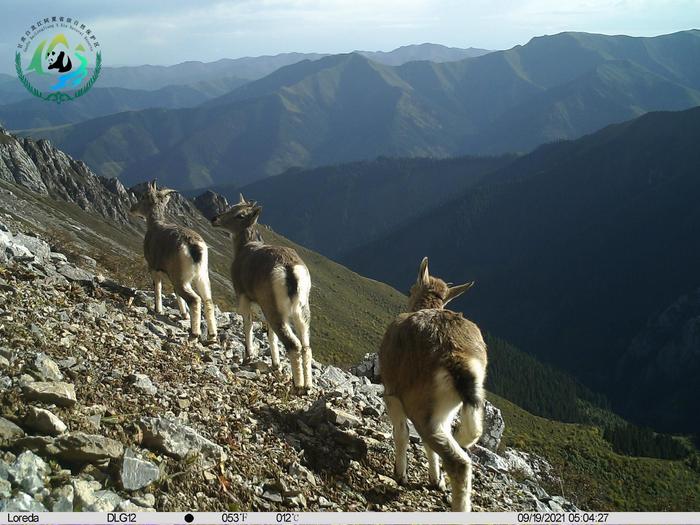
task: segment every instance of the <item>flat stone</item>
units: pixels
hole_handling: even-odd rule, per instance
[[[93,501],[83,506],[82,511],[87,512],[112,512],[122,502],[122,498],[117,494],[110,490],[98,490],[93,493]]]
[[[25,425],[30,428],[46,435],[56,436],[64,433],[67,429],[67,427],[63,421],[54,414],[48,410],[31,406],[25,419]]]
[[[293,476],[298,479],[304,479],[309,482],[313,487],[317,486],[316,476],[308,469],[302,465],[296,462],[291,465],[289,469],[289,473]]]
[[[160,470],[157,465],[141,458],[136,452],[129,448],[125,451],[120,472],[120,475],[123,488],[127,490],[138,490],[147,486],[157,480],[160,476]]]
[[[76,267],[69,264],[66,264],[58,268],[58,272],[70,281],[73,281],[81,283],[92,282],[95,276],[91,273]]]
[[[50,258],[51,262],[57,263],[60,262],[67,262],[67,258],[63,253],[57,252],[51,252],[50,254]]]
[[[0,261],[5,262],[13,259],[21,262],[34,260],[34,255],[28,248],[21,244],[15,242],[11,234],[4,232],[0,232]]]
[[[135,388],[151,395],[155,395],[157,392],[157,388],[152,382],[150,378],[145,374],[136,373],[138,374],[131,374],[128,378],[130,382]]]
[[[38,381],[23,385],[23,395],[29,400],[34,400],[65,407],[72,407],[77,401],[74,387],[72,384],[63,382],[49,382]]]
[[[508,462],[500,456],[489,449],[481,446],[477,444],[473,446],[471,450],[478,459],[480,464],[485,467],[503,472],[507,472],[509,468]]]
[[[51,251],[50,246],[44,241],[35,237],[31,237],[21,233],[14,235],[14,242],[26,247],[34,256],[37,260],[44,261],[49,261]]]
[[[334,391],[339,393],[352,395],[354,391],[352,379],[351,375],[334,366],[330,365],[323,369],[317,380],[318,385],[325,390]]]
[[[331,418],[332,422],[341,427],[348,428],[361,426],[362,420],[354,415],[350,413],[340,409],[336,408],[330,408]]]
[[[0,417],[0,443],[8,443],[24,436],[24,431],[18,426],[12,422],[4,418]]]
[[[112,459],[117,459],[121,457],[124,450],[122,444],[115,440],[98,435],[93,435],[80,432],[74,432],[69,434],[65,434],[55,439],[53,443],[47,447],[47,452],[52,455],[68,463],[75,464],[94,463]]]
[[[246,378],[244,379],[254,380],[258,378],[258,374],[255,372],[245,370],[241,370],[234,373],[237,377]]]
[[[226,459],[226,455],[222,447],[203,437],[193,429],[181,423],[161,417],[142,417],[140,423],[143,433],[143,441],[146,446],[163,452],[177,458],[182,459],[193,453],[201,454],[205,463],[217,463]]]
[[[262,496],[263,498],[276,503],[282,503],[283,499],[281,494],[278,492],[265,490]]]

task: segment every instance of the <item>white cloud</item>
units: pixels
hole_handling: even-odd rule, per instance
[[[121,0],[117,2],[95,2],[91,0],[67,0],[60,3],[60,12],[88,20],[102,41],[106,60],[112,63],[173,63],[185,60],[215,60],[219,58],[268,54],[290,51],[344,52],[357,49],[388,50],[402,45],[429,41],[457,46],[472,46],[500,49],[526,42],[534,36],[570,30],[638,35],[652,35],[700,26],[700,1],[688,0],[297,0],[215,0],[193,2],[186,0]],[[4,0],[4,17],[0,21],[0,46],[14,43],[15,38],[34,18],[56,12],[56,2],[40,1]],[[0,68],[11,69],[11,57],[7,47],[0,47]]]

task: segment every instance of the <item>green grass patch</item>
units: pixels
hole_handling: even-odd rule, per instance
[[[489,394],[489,399],[502,410],[506,425],[502,446],[517,448],[543,456],[551,463],[557,476],[562,479],[563,487],[558,486],[546,487],[554,493],[561,493],[583,509],[613,511],[700,511],[700,473],[692,469],[687,461],[622,456],[614,452],[598,427],[580,424],[558,422],[533,415],[510,402],[493,394]]]

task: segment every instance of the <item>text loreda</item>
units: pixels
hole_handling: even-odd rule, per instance
[[[39,523],[39,515],[35,513],[28,513],[25,512],[21,513],[7,513],[7,523]]]

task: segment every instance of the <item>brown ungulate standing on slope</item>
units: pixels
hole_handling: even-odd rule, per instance
[[[144,240],[144,254],[154,283],[155,293],[155,309],[158,314],[162,313],[162,280],[166,276],[170,279],[178,299],[178,306],[184,318],[191,317],[191,335],[194,339],[200,336],[201,309],[203,301],[209,340],[216,340],[217,330],[208,269],[208,248],[203,238],[194,230],[166,222],[165,217],[165,210],[174,189],[158,189],[154,180],[148,183],[146,190],[136,204],[131,208],[130,214],[147,219],[147,228]]]
[[[295,250],[285,247],[266,245],[257,231],[256,224],[262,208],[255,202],[247,202],[241,194],[239,203],[212,219],[212,224],[231,232],[233,240],[233,260],[231,268],[231,277],[238,300],[238,309],[244,320],[246,359],[254,357],[255,351],[252,333],[252,305],[258,304],[268,324],[268,334],[273,366],[279,369],[278,337],[284,345],[290,358],[294,385],[301,390],[311,390],[313,381],[311,365],[312,355],[309,338],[310,319],[309,298],[311,283],[308,269]]]
[[[439,457],[449,477],[452,490],[452,511],[471,511],[472,462],[468,454],[463,450],[477,442],[482,433],[484,397],[483,385],[487,363],[486,346],[479,328],[459,313],[443,309],[446,304],[469,289],[474,282],[452,287],[440,279],[429,275],[428,258],[423,258],[417,280],[410,292],[408,313],[400,314],[387,328],[378,354],[387,411],[392,422],[395,447],[395,474],[398,482],[406,483],[408,433],[407,418],[411,420],[422,439],[429,464],[429,481],[434,486],[444,490],[445,486],[440,474]],[[460,424],[453,437],[451,426],[456,413],[460,412]]]

